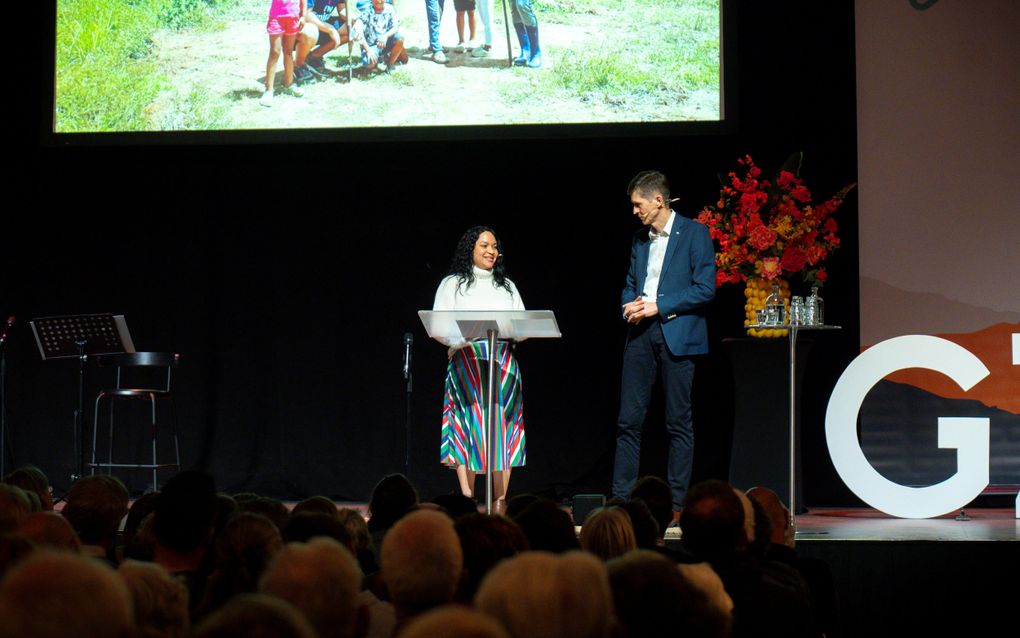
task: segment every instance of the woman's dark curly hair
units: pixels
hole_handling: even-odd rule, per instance
[[[467,230],[460,239],[457,245],[448,274],[458,278],[458,290],[463,286],[465,290],[471,286],[475,280],[473,269],[473,252],[479,236],[485,232],[491,233],[496,239],[497,250],[499,254],[492,271],[496,285],[504,288],[509,292],[513,292],[506,274],[501,244],[495,231],[488,227],[482,226],[476,226]]]

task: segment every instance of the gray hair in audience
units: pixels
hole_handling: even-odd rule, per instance
[[[133,615],[130,594],[122,579],[109,567],[96,560],[67,552],[41,550],[23,560],[10,570],[0,585],[0,638],[62,638],[72,634],[76,638],[128,638],[133,630]]]
[[[347,549],[334,539],[326,537],[315,537],[307,543],[288,543],[276,556],[266,570],[260,582],[260,591],[287,601],[301,611],[318,633],[319,638],[344,638],[354,635],[358,619],[357,597],[360,590],[362,574],[355,559]]]
[[[524,552],[497,565],[483,581],[475,598],[476,608],[500,621],[513,638],[605,638],[613,629],[613,610],[609,584],[604,564],[591,554],[572,550],[560,555],[543,552]]]
[[[437,511],[417,510],[405,516],[395,523],[386,535],[381,548],[381,572],[399,616],[413,615],[434,607],[450,602],[453,598],[462,574],[463,558],[461,546],[452,521],[448,516]]]
[[[136,627],[136,636],[143,638],[179,638],[186,635],[190,627],[189,610],[189,592],[184,584],[170,575],[165,568],[157,564],[132,560],[127,560],[119,566],[118,572],[123,579],[132,597]]]
[[[192,634],[194,638],[307,638],[317,638],[316,632],[307,619],[291,604],[281,599],[263,594],[248,593],[236,596],[221,608],[204,619]]]
[[[687,573],[672,561],[657,552],[646,550],[638,550],[608,561],[607,565],[617,616],[629,635],[647,638],[674,636],[696,636],[706,638],[722,638],[730,635],[732,624],[730,609],[722,610],[699,583],[687,577]],[[703,565],[714,575],[709,566]]]
[[[400,638],[432,638],[439,636],[446,638],[511,638],[506,630],[492,618],[480,612],[462,606],[450,605],[431,610],[412,620],[400,634]]]
[[[16,529],[16,533],[30,540],[38,546],[44,546],[56,549],[66,550],[76,553],[80,551],[81,543],[77,534],[66,518],[53,511],[40,511],[31,514],[23,519]]]

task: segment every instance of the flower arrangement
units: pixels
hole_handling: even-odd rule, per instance
[[[838,226],[833,215],[856,184],[850,184],[824,202],[812,205],[812,195],[798,175],[802,154],[798,153],[790,157],[773,180],[761,179],[761,170],[749,155],[737,161],[742,167],[739,171],[731,171],[723,182],[719,199],[714,206],[706,206],[697,217],[697,221],[707,226],[716,245],[717,287],[727,283],[746,282],[750,277],[770,281],[798,274],[810,285],[823,285],[827,277],[823,262],[830,253],[839,247]]]

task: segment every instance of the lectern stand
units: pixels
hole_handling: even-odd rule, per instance
[[[443,343],[453,343],[486,339],[488,343],[488,383],[484,393],[486,406],[484,424],[486,452],[485,457],[486,487],[486,514],[492,514],[492,472],[495,443],[495,420],[496,410],[500,409],[496,387],[497,339],[511,339],[519,341],[529,338],[557,338],[562,337],[552,311],[480,311],[474,310],[424,311],[418,313],[429,336]]]

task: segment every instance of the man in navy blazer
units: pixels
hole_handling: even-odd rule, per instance
[[[712,240],[705,226],[676,214],[670,207],[670,189],[666,177],[658,171],[646,171],[637,175],[628,187],[633,213],[645,226],[634,235],[629,269],[621,300],[624,319],[630,324],[624,354],[616,451],[612,491],[614,497],[628,498],[638,475],[641,431],[657,373],[661,371],[666,404],[665,417],[669,442],[668,479],[672,491],[674,512],[679,510],[690,480],[694,438],[691,413],[691,391],[694,373],[693,356],[708,352],[706,309],[715,294],[715,255]]]

